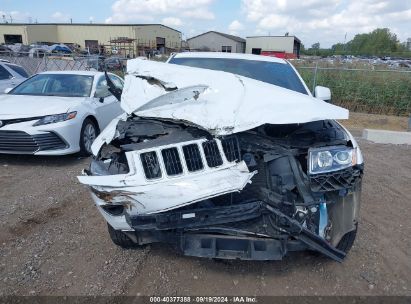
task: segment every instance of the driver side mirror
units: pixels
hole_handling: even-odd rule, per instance
[[[327,102],[331,101],[331,92],[329,88],[321,86],[316,86],[314,92],[314,96],[317,98]]]
[[[94,95],[95,98],[99,98],[99,101],[102,102],[104,101],[104,98],[110,96],[111,94],[108,89],[108,86],[101,86],[97,88]]]
[[[6,88],[4,91],[5,94],[7,94],[14,88]]]

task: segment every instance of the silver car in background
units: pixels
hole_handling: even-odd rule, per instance
[[[16,86],[25,80],[29,77],[29,75],[25,69],[21,66],[14,64],[13,64],[6,60],[0,59],[0,94],[4,94],[5,89],[10,88],[12,88]]]

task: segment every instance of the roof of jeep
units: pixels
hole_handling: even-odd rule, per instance
[[[234,53],[212,52],[184,52],[175,54],[172,58],[211,58],[234,59],[239,59],[246,60],[261,61],[279,63],[286,64],[286,61],[280,58],[267,56],[257,55],[252,54]]]

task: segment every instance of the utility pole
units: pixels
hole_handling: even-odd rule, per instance
[[[344,42],[343,51],[345,55],[346,49],[346,42],[347,32],[345,33]]]

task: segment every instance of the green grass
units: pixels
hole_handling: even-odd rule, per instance
[[[405,116],[411,114],[411,73],[404,73],[393,71],[375,71],[371,70],[361,71],[344,70],[340,69],[324,70],[319,69],[317,72],[316,85],[320,85],[331,88],[332,94],[332,102],[357,112],[397,115]],[[297,66],[297,68],[310,89],[313,87],[314,75],[314,69],[304,69]]]

